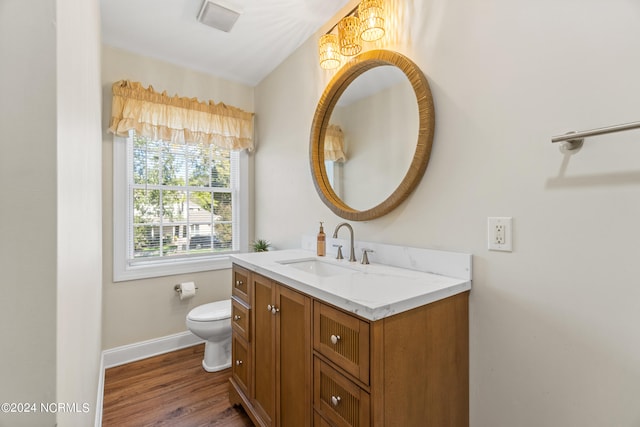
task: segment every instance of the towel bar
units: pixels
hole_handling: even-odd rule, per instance
[[[577,132],[573,131],[563,135],[554,136],[551,141],[552,143],[561,142],[565,143],[561,146],[567,150],[573,150],[581,147],[585,138],[594,136],[629,130],[640,128],[640,122],[633,122],[624,124],[593,129],[584,131]]]

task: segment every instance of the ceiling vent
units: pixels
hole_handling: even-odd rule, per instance
[[[222,1],[216,0],[216,2],[209,0],[205,0],[197,17],[198,21],[206,25],[225,32],[229,32],[232,28],[242,12],[241,8],[230,5]]]

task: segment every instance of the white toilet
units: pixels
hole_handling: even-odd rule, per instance
[[[205,340],[205,351],[202,363],[204,369],[209,372],[215,372],[231,367],[231,299],[201,305],[192,309],[188,314],[186,318],[186,325],[191,332],[197,336]]]

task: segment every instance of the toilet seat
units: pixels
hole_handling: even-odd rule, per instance
[[[231,317],[231,300],[224,300],[197,306],[188,313],[187,319],[194,321],[202,321],[202,322],[226,319]]]

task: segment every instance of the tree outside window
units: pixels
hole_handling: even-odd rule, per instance
[[[163,257],[218,253],[233,250],[233,165],[232,152],[211,145],[174,143],[166,141],[156,141],[134,134],[132,139],[131,162],[131,222],[133,258]]]

